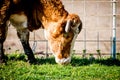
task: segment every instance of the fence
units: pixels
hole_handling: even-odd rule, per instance
[[[74,49],[76,54],[80,54],[84,53],[85,50],[87,55],[92,53],[95,54],[99,53],[96,51],[100,51],[104,55],[109,55],[111,54],[112,46],[112,33],[113,29],[112,26],[113,16],[112,11],[113,9],[112,5],[113,1],[111,0],[62,0],[62,1],[64,5],[66,10],[70,13],[75,13],[79,15],[83,23],[83,28],[81,32],[78,36],[77,40],[76,40]],[[47,41],[43,38],[44,33],[42,29],[35,31],[32,34],[31,32],[30,41],[31,46],[35,52],[42,51],[44,51],[44,53],[50,53]],[[6,39],[5,45],[5,49],[7,53],[9,53],[15,51],[23,51],[20,42],[17,38],[15,30],[13,27],[10,27],[8,34],[7,41]],[[120,53],[120,37],[119,33],[120,29],[120,0],[116,0],[116,36],[116,49],[117,53]],[[14,40],[13,38],[14,36]]]

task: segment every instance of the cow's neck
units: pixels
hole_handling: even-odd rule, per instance
[[[68,12],[64,9],[64,7],[61,2],[60,0],[53,0],[45,1],[47,0],[43,0],[41,1],[42,5],[42,10],[44,11],[40,12],[42,17],[41,16],[41,21],[44,27],[46,27],[46,25],[48,25],[50,23],[57,23],[63,21],[63,19],[64,19],[68,16]]]
[[[60,18],[58,18],[60,19],[56,21],[52,20],[48,20],[47,18],[43,17],[43,19],[41,21],[42,24],[45,30],[46,29],[54,26],[55,27],[56,27],[60,24],[64,22],[66,18],[64,16]]]

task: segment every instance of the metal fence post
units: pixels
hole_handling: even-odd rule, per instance
[[[115,59],[116,59],[116,0],[113,0],[112,2],[113,14],[113,23],[112,28],[113,26],[112,31],[112,58]]]

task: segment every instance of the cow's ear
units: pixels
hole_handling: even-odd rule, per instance
[[[82,23],[80,19],[79,18],[75,18],[77,19],[72,20],[71,24],[71,28],[73,32],[78,34],[81,30],[82,28]]]

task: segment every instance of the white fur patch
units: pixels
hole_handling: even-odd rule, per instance
[[[10,16],[10,21],[13,26],[18,29],[22,29],[27,28],[27,16],[24,14],[14,14]]]
[[[74,31],[74,36],[72,42],[71,42],[70,55],[72,55],[72,51],[74,46],[75,41],[78,35],[78,33],[77,33],[79,29],[77,28],[75,32]]]

